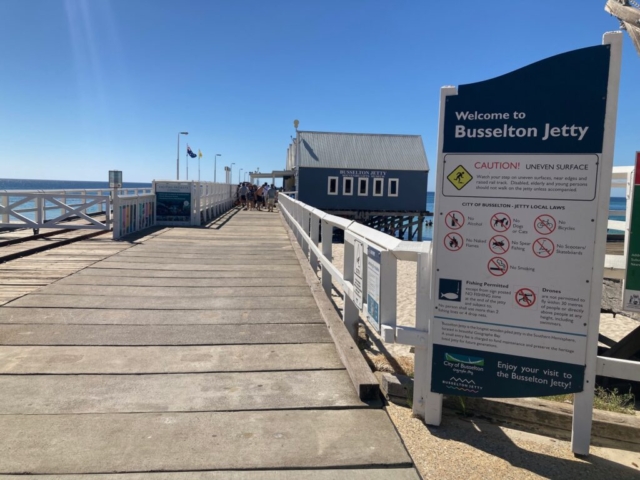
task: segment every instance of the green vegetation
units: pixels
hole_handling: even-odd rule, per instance
[[[594,406],[595,409],[634,415],[635,413],[635,396],[631,393],[621,393],[615,388],[612,390],[608,390],[602,387],[597,386],[595,391]],[[573,394],[568,394],[545,397],[540,397],[544,399],[564,403],[573,403]]]

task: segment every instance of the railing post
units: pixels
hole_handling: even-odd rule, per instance
[[[42,226],[44,223],[44,199],[41,194],[36,196],[36,222],[38,226]]]
[[[115,240],[121,238],[121,225],[122,221],[121,216],[121,212],[119,211],[118,190],[113,188],[112,193],[111,204],[113,211],[113,233],[112,238]]]
[[[301,217],[302,223],[301,225],[304,233],[308,237],[310,233],[309,228],[309,218],[310,216],[308,210],[301,205]],[[302,249],[304,253],[307,260],[309,260],[309,254],[310,248],[304,236],[302,236]],[[313,242],[313,239],[309,240]]]
[[[343,320],[345,326],[356,343],[358,338],[359,314],[359,310],[349,296],[345,290],[344,295]],[[354,277],[354,248],[353,243],[347,242],[345,234],[343,272],[344,280],[353,283]]]
[[[2,195],[0,198],[0,203],[4,208],[1,218],[2,223],[5,224],[9,224],[10,220],[10,216],[8,212],[9,202],[9,195]]]
[[[321,230],[322,240],[321,238],[322,246],[322,255],[330,261],[332,260],[332,246],[333,226],[328,222],[322,220]],[[331,298],[332,286],[332,279],[331,274],[327,268],[322,264],[322,284],[325,292],[329,298]]]
[[[310,235],[312,243],[317,246],[319,242],[319,219],[314,212],[311,212],[309,216],[310,218]],[[310,249],[310,264],[315,274],[318,270],[318,258],[314,251]]]

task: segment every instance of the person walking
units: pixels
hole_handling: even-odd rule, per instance
[[[264,205],[265,207],[264,192],[264,186],[262,186],[256,190],[256,203],[257,209],[259,212]]]
[[[268,212],[274,212],[274,207],[278,192],[273,183],[267,192],[267,200]]]
[[[253,210],[255,206],[255,186],[251,185],[248,187],[247,196],[247,210]]]
[[[238,192],[239,192],[241,207],[247,210],[247,200],[248,188],[245,183],[242,183],[240,187]]]

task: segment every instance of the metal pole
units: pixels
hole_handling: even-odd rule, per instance
[[[198,154],[198,183],[200,183],[200,157]]]
[[[188,152],[185,157],[186,159],[186,179],[188,182],[189,178],[189,157]]]
[[[242,170],[244,169],[240,168],[239,171],[238,183],[240,183]]]
[[[175,179],[179,180],[179,143],[181,133],[179,131],[178,135],[177,150],[177,178]]]
[[[214,157],[214,183],[216,183],[217,175],[217,155],[218,157],[217,153]]]

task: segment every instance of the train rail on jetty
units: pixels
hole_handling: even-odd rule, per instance
[[[56,475],[165,472],[238,470],[232,478],[287,478],[418,479],[411,460],[373,388],[354,388],[354,382],[366,386],[368,368],[354,344],[345,351],[341,341],[350,337],[334,311],[320,310],[315,298],[323,289],[313,283],[309,265],[299,263],[300,247],[292,244],[279,214],[231,210],[203,228],[157,228],[119,242],[100,237],[57,249],[71,258],[82,258],[75,273],[0,306],[0,474]],[[48,252],[7,263],[6,267],[52,254]]]

